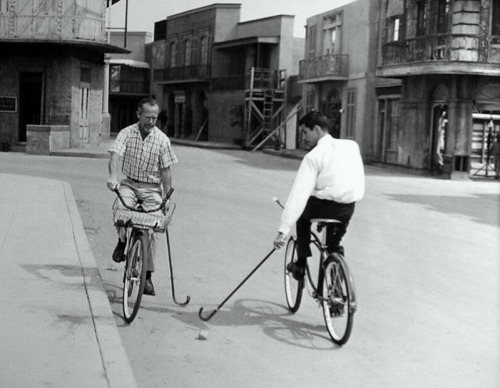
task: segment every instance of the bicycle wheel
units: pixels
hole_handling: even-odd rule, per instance
[[[144,289],[146,277],[145,260],[148,253],[148,238],[146,234],[139,234],[132,238],[131,245],[127,259],[127,264],[125,272],[123,291],[123,310],[125,321],[131,323],[135,318],[139,309]]]
[[[334,252],[325,263],[325,272],[323,282],[322,295],[323,297],[321,301],[325,323],[329,334],[334,343],[338,345],[342,345],[346,343],[350,336],[352,328],[355,308],[351,308],[349,301],[351,301],[353,290],[348,275],[348,271],[343,260]]]
[[[285,292],[287,304],[290,311],[294,313],[299,309],[303,293],[304,279],[298,281],[293,277],[292,273],[287,270],[288,264],[297,260],[296,247],[297,243],[293,237],[290,237],[287,243],[285,254],[284,267],[284,274]]]

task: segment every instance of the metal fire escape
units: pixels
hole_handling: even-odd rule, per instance
[[[266,69],[252,68],[250,72],[250,81],[245,96],[245,147],[251,148],[258,144],[262,143],[262,139],[274,141],[273,146],[280,146],[278,138],[271,140],[271,135],[275,128],[279,126],[286,106],[286,74],[285,70],[274,71]]]

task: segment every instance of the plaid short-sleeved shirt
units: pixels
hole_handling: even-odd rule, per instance
[[[178,162],[177,159],[171,147],[170,139],[161,131],[155,126],[143,141],[137,123],[121,130],[116,139],[110,148],[108,152],[115,152],[124,157],[123,160],[122,170],[123,174],[132,179],[146,183],[161,184],[160,173],[160,169],[166,168]]]

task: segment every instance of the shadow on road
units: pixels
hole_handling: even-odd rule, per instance
[[[481,194],[473,196],[456,196],[434,195],[418,195],[396,194],[387,195],[390,199],[405,203],[410,203],[422,205],[428,209],[445,214],[452,214],[465,216],[476,222],[492,226],[500,226],[500,213],[499,196],[496,194]],[[478,206],[479,202],[483,206]]]
[[[233,307],[220,310],[208,323],[201,320],[198,315],[198,311],[192,311],[192,307],[175,309],[164,307],[140,307],[148,311],[167,314],[187,325],[197,329],[208,329],[212,326],[226,327],[245,326],[259,326],[265,334],[275,340],[294,346],[309,349],[330,351],[340,348],[331,341],[324,326],[321,314],[318,315],[318,324],[314,325],[297,320],[293,320],[294,315],[290,313],[284,306],[266,301],[250,299],[246,300],[240,299],[235,302]],[[212,311],[212,308],[206,307],[206,314]]]

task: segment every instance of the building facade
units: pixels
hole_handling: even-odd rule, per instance
[[[469,1],[461,0],[382,0],[379,5],[380,10],[378,76],[396,78],[402,81],[400,92],[396,94],[393,103],[389,100],[379,100],[377,127],[375,135],[375,160],[415,169],[441,172],[452,178],[466,178],[479,172],[488,161],[488,149],[492,139],[500,130],[500,0]]]
[[[103,117],[104,54],[108,52],[120,52],[127,51],[107,44],[105,32],[105,19],[107,0],[56,0],[46,1],[24,0],[0,1],[0,108],[0,143],[3,150],[12,149],[16,147],[27,147],[27,150],[49,152],[51,147],[83,147],[87,144],[95,144],[100,141],[102,133],[107,131]]]
[[[302,41],[293,37],[293,16],[283,15],[240,23],[240,4],[214,4],[167,17],[164,21],[156,22],[154,42],[149,47],[153,77],[152,92],[162,104],[167,116],[164,130],[172,137],[246,144],[250,148],[271,132],[286,113],[287,101],[286,85],[291,74],[296,73],[300,53],[297,49]]]
[[[116,135],[121,129],[137,121],[137,106],[139,101],[144,98],[149,96],[150,92],[150,66],[146,59],[146,46],[152,42],[152,34],[148,32],[126,32],[111,31],[109,40],[112,45],[125,48],[131,53],[113,54],[108,54],[106,61],[109,67],[109,98],[110,132],[112,136]]]
[[[315,109],[324,113],[330,121],[330,132],[334,137],[354,139],[360,146],[365,162],[370,162],[374,157],[374,127],[377,105],[377,95],[390,95],[400,87],[401,82],[396,79],[376,78],[377,39],[376,39],[378,15],[378,7],[373,1],[359,0],[327,12],[307,18],[304,58],[300,63],[299,82],[303,87],[302,96],[302,107],[305,112]]]

